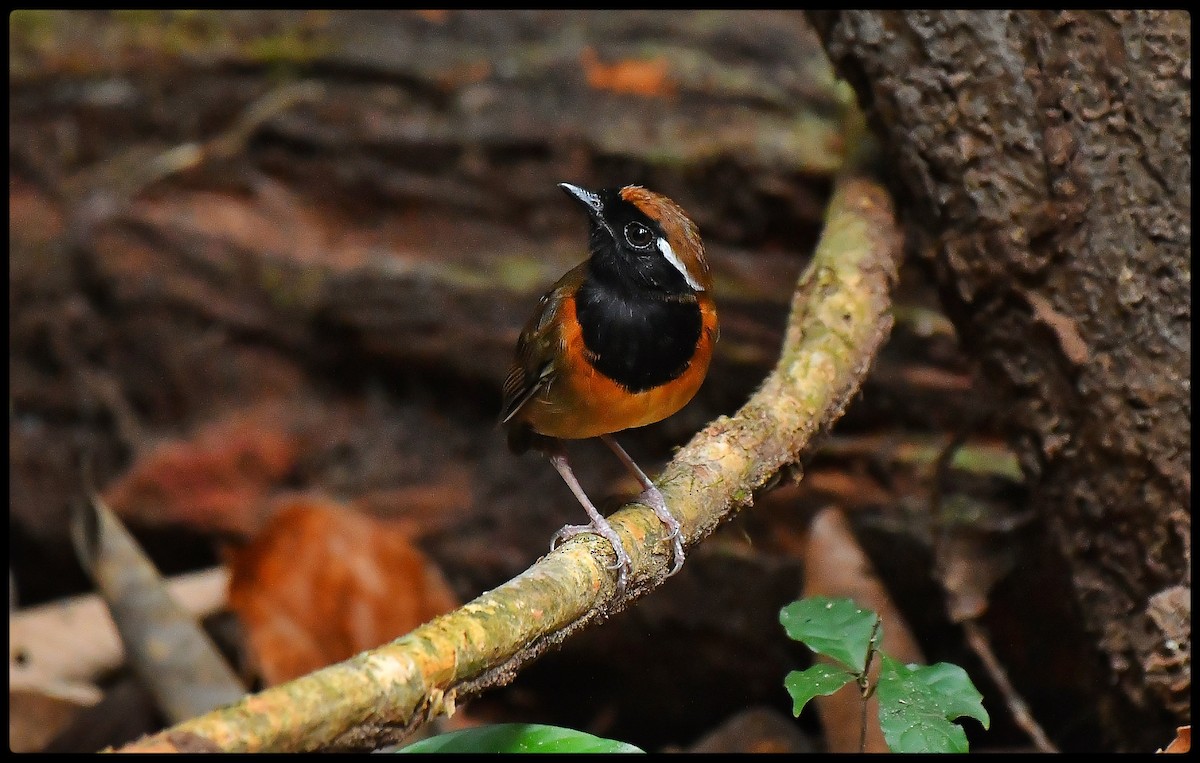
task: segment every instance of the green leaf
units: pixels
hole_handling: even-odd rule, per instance
[[[881,653],[881,668],[876,692],[880,706],[879,718],[885,739],[892,752],[968,752],[968,742],[963,728],[952,721],[963,716],[975,718],[987,729],[991,719],[982,704],[982,697],[962,668],[948,663],[940,663],[930,666],[904,665]]]
[[[490,725],[467,729],[431,737],[397,750],[401,753],[453,753],[468,752],[515,753],[640,753],[644,751],[632,745],[569,729],[546,725],[513,723]]]
[[[785,677],[785,687],[794,700],[794,716],[798,717],[806,704],[815,696],[826,696],[833,693],[852,680],[854,676],[842,668],[823,663],[818,663],[804,671],[792,671]]]
[[[793,602],[781,610],[780,619],[790,638],[801,641],[814,651],[827,656],[846,666],[856,673],[863,672],[873,629],[878,618],[874,612],[861,608],[849,599],[830,599],[823,597],[812,597]],[[883,637],[881,627],[877,638]]]

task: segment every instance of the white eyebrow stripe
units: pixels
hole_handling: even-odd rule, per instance
[[[691,288],[696,291],[704,291],[704,289],[693,277],[685,266],[679,259],[674,252],[668,241],[661,237],[657,239],[657,243],[659,250],[666,260],[681,273]]]

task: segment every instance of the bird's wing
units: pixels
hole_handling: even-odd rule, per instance
[[[553,361],[562,339],[557,317],[565,302],[571,298],[584,274],[582,265],[569,272],[548,292],[541,299],[535,312],[527,323],[518,340],[513,363],[503,385],[503,402],[500,417],[501,424],[509,422],[537,392],[552,383],[555,372]]]

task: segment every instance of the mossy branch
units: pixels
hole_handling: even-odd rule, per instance
[[[564,544],[512,580],[395,641],[290,682],[247,697],[232,706],[200,716],[128,745],[121,751],[296,751],[338,748],[368,749],[394,742],[432,716],[451,713],[456,700],[511,681],[521,667],[594,620],[620,610],[663,583],[671,558],[663,527],[649,508],[630,503],[610,517],[633,561],[626,597],[615,601],[612,547],[595,535],[581,535]],[[785,465],[796,462],[815,434],[835,422],[854,395],[891,328],[889,292],[896,278],[902,249],[889,196],[872,181],[856,174],[838,181],[814,258],[798,282],[781,356],[774,371],[735,416],[716,419],[680,450],[658,480],[668,504],[681,522],[686,546],[695,545],[752,500],[753,495]]]

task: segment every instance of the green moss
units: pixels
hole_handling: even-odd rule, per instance
[[[34,45],[42,44],[52,39],[59,20],[64,12],[48,10],[15,10],[10,13],[10,43],[21,42]]]
[[[277,32],[250,40],[242,45],[242,53],[248,58],[256,62],[269,65],[306,65],[330,51],[333,46],[329,40],[302,25],[295,25],[277,31]]]
[[[10,12],[10,83],[15,79],[36,75],[42,68],[39,63],[46,53],[53,50],[63,18],[63,12],[43,10],[22,10]]]
[[[548,285],[548,279],[552,276],[540,263],[529,257],[507,257],[497,260],[495,276],[496,282],[504,288],[519,293],[525,293],[533,291],[543,284]]]
[[[228,44],[228,19],[219,12],[208,10],[113,10],[109,17],[110,21],[101,27],[108,34],[107,41],[117,48],[132,48],[175,56],[202,53]]]
[[[1024,482],[1024,474],[1016,455],[1007,451],[998,451],[994,449],[962,447],[956,452],[951,461],[951,467],[958,470],[983,475],[995,475],[1005,477],[1015,482]]]
[[[191,56],[242,57],[266,65],[303,65],[328,52],[333,47],[324,34],[325,16],[317,13],[294,14],[272,22],[264,30],[258,16],[232,11],[198,10],[117,10],[101,15],[45,11],[20,11],[10,14],[10,44],[54,57],[66,56],[80,46],[117,60],[124,53],[155,54],[168,57]]]
[[[897,326],[907,326],[920,337],[943,336],[954,337],[956,333],[953,325],[945,315],[935,310],[918,305],[906,304],[895,304],[891,311]]]
[[[162,23],[165,17],[165,11],[142,9],[134,9],[130,10],[112,10],[112,18],[119,23],[135,30],[148,29]]]
[[[325,281],[325,273],[321,267],[297,267],[281,263],[272,263],[266,260],[260,268],[259,283],[271,304],[282,310],[306,310],[315,305]]]
[[[163,27],[160,42],[165,51],[172,54],[195,54],[222,47],[228,44],[227,20],[220,17],[213,11],[172,11]]]

